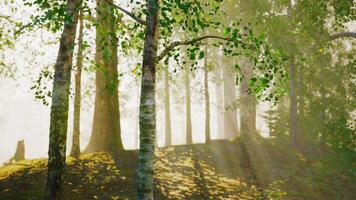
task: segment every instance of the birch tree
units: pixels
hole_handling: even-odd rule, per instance
[[[118,5],[106,1],[135,20],[137,24],[144,27],[143,41],[144,47],[143,52],[141,92],[139,118],[140,136],[139,163],[137,174],[137,199],[143,199],[148,200],[153,199],[153,166],[155,142],[156,118],[155,84],[156,76],[156,63],[163,60],[173,57],[177,62],[181,62],[180,55],[180,46],[190,46],[187,50],[188,57],[193,61],[193,65],[198,65],[197,60],[204,58],[204,52],[200,47],[203,40],[213,40],[213,46],[222,46],[224,55],[230,57],[235,56],[244,55],[251,59],[255,65],[257,70],[261,71],[265,74],[271,75],[272,79],[266,79],[262,83],[260,79],[256,79],[255,86],[262,92],[271,87],[265,81],[276,81],[279,76],[279,60],[273,56],[273,51],[263,44],[263,40],[255,36],[251,28],[245,27],[244,33],[240,32],[239,26],[235,23],[228,26],[213,20],[213,16],[219,14],[221,1],[216,1],[202,5],[199,1],[177,1],[169,0],[161,2],[158,0],[148,0],[145,5],[138,1],[139,8],[142,12],[131,12]],[[174,27],[179,30],[196,35],[203,34],[196,37],[184,40],[177,40],[171,37]],[[220,28],[224,33],[220,35],[204,35],[205,31],[207,27],[214,28]],[[139,17],[145,14],[147,18],[144,20]],[[269,92],[275,94],[276,90],[269,90]],[[181,26],[175,26],[177,24],[181,24]],[[238,66],[235,66],[238,72]]]
[[[68,0],[66,3],[66,19],[64,22],[64,28],[61,37],[55,69],[52,93],[52,100],[50,116],[49,146],[48,157],[48,171],[45,195],[46,200],[62,199],[63,179],[66,155],[66,147],[68,116],[70,85],[72,64],[73,52],[73,47],[75,42],[77,22],[78,22],[78,13],[81,6],[81,0]]]

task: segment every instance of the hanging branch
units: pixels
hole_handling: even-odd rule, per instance
[[[159,61],[163,59],[168,53],[176,47],[178,46],[182,46],[191,45],[195,43],[197,43],[206,39],[217,39],[234,42],[236,41],[243,45],[249,45],[241,41],[234,40],[231,38],[227,37],[223,37],[211,35],[206,35],[208,36],[204,36],[196,38],[191,40],[181,41],[176,41],[167,46],[160,54],[157,58],[157,61]]]
[[[146,26],[147,24],[148,23],[144,20],[136,16],[131,12],[130,12],[127,10],[107,0],[103,0],[107,3],[116,8],[120,10],[129,16],[137,22],[142,25]]]

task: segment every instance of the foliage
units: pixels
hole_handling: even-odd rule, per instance
[[[352,78],[355,76],[354,65],[354,60],[349,58],[355,50],[345,51],[338,53],[338,58],[331,60],[332,54],[331,49],[333,45],[330,48],[318,53],[314,58],[315,60],[311,61],[316,68],[312,71],[303,71],[303,75],[308,83],[308,89],[300,92],[300,98],[304,98],[305,104],[305,116],[302,117],[301,123],[303,123],[305,128],[303,131],[309,131],[308,136],[311,140],[331,145],[336,150],[344,150],[355,151],[355,127],[352,114],[355,106],[354,92],[355,84]],[[315,73],[323,73],[324,77],[315,77]]]
[[[164,49],[158,52],[159,54],[158,59],[162,59],[166,62],[171,59],[175,60],[177,64],[182,67],[188,63],[182,56],[187,56],[192,62],[190,67],[193,71],[205,56],[202,46],[205,44],[205,40],[210,40],[209,44],[223,50],[224,55],[230,58],[241,56],[247,57],[255,64],[256,76],[250,80],[251,91],[258,93],[258,97],[265,100],[276,100],[285,93],[282,88],[276,87],[277,83],[286,81],[285,71],[281,67],[281,62],[280,55],[274,50],[265,45],[264,38],[256,35],[252,29],[246,26],[241,27],[239,19],[229,24],[224,24],[216,20],[216,16],[224,15],[224,10],[220,10],[224,1],[213,1],[209,3],[202,3],[198,1],[175,1],[167,0],[162,2],[159,21],[160,39],[159,49]],[[134,1],[137,6],[134,10],[138,17],[144,16],[146,12],[143,3],[139,1]],[[138,29],[139,33],[131,37],[130,40],[138,38],[143,39],[143,34],[142,29]],[[244,77],[238,66],[236,66],[237,79],[241,81]],[[213,35],[206,34],[209,29],[217,29],[219,34]],[[142,27],[139,23],[135,23],[134,27]],[[137,52],[142,51],[142,47],[137,49]],[[125,47],[133,47],[125,44]],[[182,46],[188,46],[187,48]]]
[[[49,71],[49,69],[50,68],[46,67],[40,73],[37,80],[36,80],[34,84],[30,89],[34,91],[35,97],[37,99],[41,101],[43,105],[48,106],[50,101],[50,99],[52,96],[51,91],[51,87],[49,87],[47,83],[53,80],[53,72]]]
[[[354,62],[352,56],[354,49],[349,50],[345,49],[344,44],[335,42],[327,42],[330,35],[336,32],[347,31],[345,24],[355,19],[355,7],[353,2],[348,0],[338,1],[316,1],[301,0],[292,5],[289,1],[263,2],[269,6],[255,10],[247,9],[258,3],[253,1],[242,14],[246,18],[251,20],[257,15],[256,23],[259,31],[265,32],[269,42],[273,47],[278,49],[287,58],[294,58],[297,66],[297,85],[296,90],[298,101],[298,128],[301,139],[330,146],[337,150],[355,150],[355,131],[354,118],[351,114],[354,108],[354,97],[353,84],[354,71],[351,66]],[[290,113],[288,102],[281,101],[277,109],[273,109],[266,115],[272,136],[285,136]],[[263,24],[257,22],[263,20]],[[335,49],[339,50],[337,54]]]
[[[15,20],[10,16],[4,14],[0,14],[0,77],[14,77],[14,74],[16,70],[6,58],[7,54],[6,56],[5,50],[14,48],[14,43],[16,38],[14,36],[14,28],[20,26],[20,23]],[[8,9],[9,13],[13,13],[16,11],[15,10],[11,2],[6,0],[0,3],[0,6],[9,7]]]

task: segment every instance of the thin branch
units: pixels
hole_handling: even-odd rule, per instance
[[[340,33],[339,33],[332,35],[328,38],[328,41],[337,40],[335,39],[344,38],[355,38],[356,40],[356,32],[342,32]]]
[[[103,0],[107,3],[116,8],[120,10],[129,16],[137,22],[141,24],[142,25],[147,25],[146,21],[136,16],[132,13],[121,7],[113,3],[108,0]]]
[[[1,15],[0,13],[0,19],[2,19],[7,20],[7,21],[12,23],[16,23],[16,21],[11,18],[12,17],[5,15]]]
[[[0,19],[1,18],[8,20],[9,20],[10,16],[2,15],[0,15]]]
[[[184,46],[191,45],[195,43],[197,43],[206,39],[218,39],[222,40],[235,42],[236,40],[234,40],[228,37],[223,37],[211,35],[206,35],[208,36],[204,36],[196,38],[191,40],[181,41],[176,41],[167,46],[160,54],[157,58],[157,61],[159,61],[163,59],[166,55],[176,47],[179,46]],[[244,45],[248,45],[247,44],[241,41],[237,41],[238,42]]]

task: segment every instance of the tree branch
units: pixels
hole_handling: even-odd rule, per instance
[[[7,21],[12,23],[16,23],[15,20],[14,20],[9,16],[5,15],[1,15],[0,13],[0,19],[2,19],[7,20]]]
[[[107,0],[103,0],[107,3],[123,12],[129,16],[137,22],[142,25],[147,25],[146,21],[136,16],[132,13],[121,7]]]
[[[1,15],[0,13],[0,18],[2,18],[8,20],[10,17],[11,16]]]
[[[356,40],[356,32],[342,32],[340,33],[339,33],[332,35],[328,38],[328,41],[337,40],[335,39],[344,38],[355,38]]]
[[[176,47],[179,46],[183,46],[190,45],[196,43],[197,43],[206,39],[218,39],[222,40],[235,42],[236,41],[228,37],[223,37],[211,35],[206,35],[208,36],[204,36],[196,38],[191,40],[181,41],[176,41],[167,46],[160,54],[157,58],[157,61],[159,61],[163,59],[168,53]],[[244,45],[248,45],[247,44],[241,41],[237,41],[240,43]]]

